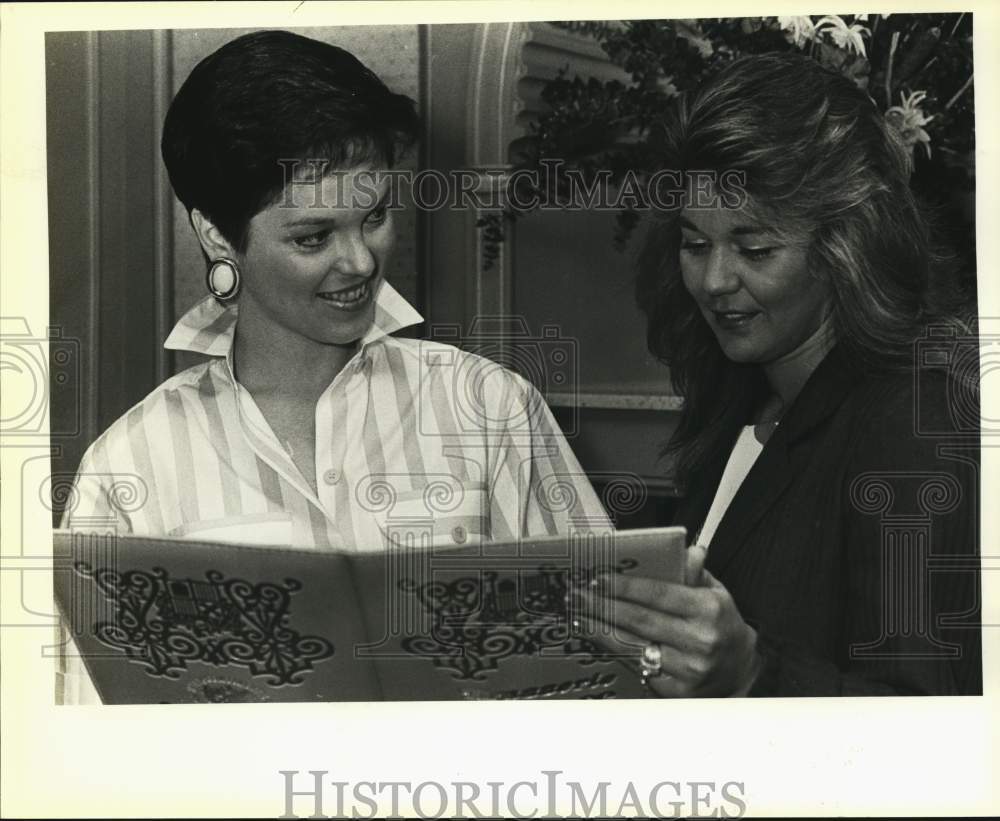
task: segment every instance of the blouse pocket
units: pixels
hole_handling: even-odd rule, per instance
[[[293,523],[290,515],[283,513],[266,513],[264,514],[235,516],[212,520],[203,520],[187,524],[177,528],[169,534],[174,537],[209,542],[233,543],[260,546],[288,547],[292,545],[293,537]]]
[[[388,483],[371,487],[372,498],[379,498],[380,504],[367,507],[382,534],[381,544],[420,547],[432,546],[437,547],[475,544],[489,538],[489,500],[485,485],[481,483],[459,481],[452,477],[428,476],[426,484],[421,488],[410,490],[389,489]]]

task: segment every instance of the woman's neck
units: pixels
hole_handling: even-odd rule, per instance
[[[814,333],[795,349],[776,360],[763,366],[765,375],[772,390],[780,400],[784,409],[789,408],[809,378],[835,343],[832,319],[828,316]]]
[[[316,400],[358,350],[358,342],[347,345],[326,344],[314,341],[293,332],[258,314],[254,308],[248,305],[249,310],[240,309],[234,344],[234,370],[238,381],[254,395],[260,393],[279,394],[292,398]]]

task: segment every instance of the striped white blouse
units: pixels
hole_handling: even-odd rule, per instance
[[[316,406],[315,493],[269,426],[251,395],[233,377],[233,343],[238,311],[208,297],[179,320],[165,347],[210,355],[211,359],[170,378],[114,423],[85,453],[63,521],[64,528],[241,542],[364,551],[379,550],[399,527],[415,527],[436,545],[564,532],[571,526],[610,527],[602,507],[540,394],[527,381],[486,359],[440,343],[393,338],[390,334],[423,319],[387,282],[377,294],[374,322],[355,355],[322,394]]]
[[[85,452],[61,523],[64,529],[184,537],[202,540],[367,551],[383,549],[388,540],[439,545],[611,528],[606,514],[541,396],[527,381],[487,360],[440,343],[392,338],[391,333],[423,319],[387,282],[377,294],[374,322],[354,357],[325,390],[316,406],[316,493],[298,470],[247,391],[234,378],[232,349],[237,318],[236,306],[222,308],[211,296],[186,313],[168,337],[165,347],[207,354],[213,358],[170,378],[117,421]],[[101,703],[64,623],[60,625],[62,652],[56,684],[58,703]]]

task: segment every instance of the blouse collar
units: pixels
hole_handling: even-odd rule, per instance
[[[187,351],[210,356],[229,357],[233,344],[238,313],[237,304],[221,305],[213,296],[209,295],[184,314],[174,327],[164,344],[167,349]],[[396,331],[422,322],[423,318],[387,281],[382,280],[376,297],[373,323],[361,341],[362,348]]]

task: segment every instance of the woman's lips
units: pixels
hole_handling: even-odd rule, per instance
[[[713,310],[711,313],[717,327],[729,331],[735,331],[745,328],[756,317],[761,313],[758,311],[722,311]]]
[[[318,292],[315,296],[336,307],[343,310],[357,310],[363,307],[369,302],[372,291],[373,278],[371,278],[354,287],[331,292]]]

